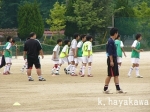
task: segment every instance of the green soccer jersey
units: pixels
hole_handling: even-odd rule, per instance
[[[82,57],[83,51],[82,50],[83,42],[81,40],[77,45],[78,50],[77,53],[77,57]]]
[[[140,53],[133,49],[132,51],[131,58],[140,58]],[[140,50],[140,42],[136,40],[135,40],[132,45],[132,47],[133,47],[138,50]]]
[[[4,47],[4,56],[6,57],[10,57],[11,58],[12,57],[12,53],[10,52],[11,50],[11,43],[9,42],[7,42]]]
[[[122,57],[122,49],[121,48],[125,46],[123,45],[122,41],[118,40],[115,40],[115,43],[117,51],[117,55],[118,57]]]

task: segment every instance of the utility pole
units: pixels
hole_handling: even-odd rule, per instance
[[[114,27],[114,15],[112,15],[112,27]]]

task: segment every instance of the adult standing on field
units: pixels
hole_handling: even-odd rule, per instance
[[[116,92],[119,93],[124,93],[123,90],[120,89],[119,82],[119,73],[117,59],[117,54],[115,42],[114,42],[118,35],[118,29],[116,28],[112,28],[110,31],[110,38],[108,40],[106,51],[108,55],[107,61],[108,69],[108,75],[106,79],[105,80],[105,84],[103,93],[108,94],[112,93],[108,90],[108,86],[112,77],[114,77],[114,81],[116,88]]]
[[[41,81],[46,81],[41,75],[41,65],[39,59],[39,53],[42,57],[42,59],[44,58],[43,51],[42,53],[42,48],[40,44],[37,40],[35,40],[36,38],[36,34],[33,32],[31,32],[30,35],[30,39],[27,40],[24,45],[24,59],[27,59],[28,66],[27,69],[28,80],[30,81],[34,81],[32,77],[31,76],[31,70],[33,66],[33,64],[34,64],[37,71],[38,77],[40,82]]]

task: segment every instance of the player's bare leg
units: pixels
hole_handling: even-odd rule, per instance
[[[47,81],[42,77],[41,73],[41,69],[39,68],[36,69],[38,75],[39,81]]]
[[[111,78],[111,76],[107,76],[105,80],[105,84],[103,93],[108,94],[113,94],[108,90],[108,86],[110,82]]]
[[[34,81],[34,80],[31,76],[31,70],[33,69],[27,69],[28,80],[30,81]]]
[[[119,83],[119,77],[117,76],[114,77],[114,81],[116,88],[116,93],[127,93],[125,92],[120,88]]]

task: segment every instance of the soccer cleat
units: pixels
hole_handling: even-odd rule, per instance
[[[93,75],[89,74],[91,75],[86,75],[89,77],[93,77]]]
[[[7,74],[12,74],[12,73],[8,71]]]
[[[81,75],[81,77],[84,77],[86,75]]]
[[[7,73],[3,73],[3,75],[9,75]]]
[[[65,71],[66,75],[68,74],[67,71],[66,67],[65,69],[64,67],[64,73]]]
[[[40,78],[39,81],[46,81],[46,79],[42,78]]]
[[[72,72],[71,76],[79,76],[77,74],[73,73]]]
[[[22,69],[20,69],[21,72],[25,72],[24,71],[23,67]]]
[[[102,92],[105,94],[114,94],[107,89],[108,90]]]
[[[51,73],[52,75],[55,74],[55,70],[52,70]]]
[[[28,81],[34,81],[34,79],[33,78],[29,78]]]
[[[70,70],[68,70],[67,72],[68,76],[70,74],[71,76]]]
[[[121,90],[116,90],[116,93],[119,94],[124,93],[124,94],[128,93],[124,91],[120,89]]]
[[[82,75],[82,72],[79,72],[79,75]]]
[[[131,74],[126,75],[130,78],[131,76]]]
[[[57,71],[53,74],[58,75],[59,75],[59,71]]]
[[[144,77],[139,75],[137,76],[135,77],[137,78],[142,78]]]

